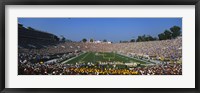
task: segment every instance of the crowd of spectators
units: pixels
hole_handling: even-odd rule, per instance
[[[87,65],[89,64],[78,64],[74,65],[70,64],[49,63],[50,64],[41,63],[37,63],[33,64],[28,62],[26,63],[19,63],[18,72],[19,75],[182,75],[182,65],[178,63],[168,64],[153,65],[151,66],[142,67],[128,68],[128,67],[121,69],[123,68],[112,67],[114,68],[107,68],[107,65],[97,64]]]
[[[132,56],[142,57],[146,57],[151,59],[162,60],[169,60],[176,61],[181,59],[182,57],[182,38],[180,37],[178,38],[169,40],[155,41],[142,42],[126,43],[116,43],[110,44],[104,43],[100,44],[92,43],[74,42],[70,42],[62,43],[44,48],[40,49],[33,49],[31,50],[36,52],[35,53],[43,54],[62,53],[78,51],[85,51],[104,52],[111,52],[115,51],[121,54]]]
[[[119,51],[124,54],[134,56],[141,57],[145,57],[150,59],[159,60],[163,60],[161,61],[167,60],[167,61],[171,60],[172,61],[176,61],[181,60],[182,56],[182,37],[177,37],[179,38],[169,40],[155,41],[144,42],[128,43],[122,43],[124,44],[118,43],[114,45],[113,49],[117,49],[114,51]]]
[[[22,26],[24,25],[21,24],[18,24],[18,47],[21,48],[43,48],[57,44],[59,39],[58,38],[56,35],[46,32],[37,30],[30,27],[26,28]]]

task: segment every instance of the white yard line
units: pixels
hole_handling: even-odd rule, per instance
[[[86,53],[83,53],[81,54],[80,55],[69,59],[64,61],[65,62],[60,63],[63,64],[64,64],[70,61],[71,60],[72,60]]]
[[[82,58],[81,58],[80,62],[87,57],[90,53],[90,52],[87,54]]]
[[[122,56],[134,59],[138,61],[147,62],[145,63],[154,64],[145,60],[138,59],[133,57],[130,57],[126,55],[117,54],[120,55],[121,58]]]

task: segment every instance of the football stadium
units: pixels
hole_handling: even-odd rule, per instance
[[[182,75],[182,37],[180,32],[180,27],[176,26],[171,27],[170,31],[166,31],[158,35],[160,38],[155,38],[148,35],[139,36],[136,40],[113,42],[106,40],[96,40],[93,38],[86,40],[85,38],[79,41],[66,40],[64,37],[60,38],[56,35],[48,32],[37,30],[31,27],[25,27],[21,24],[18,23],[18,75]]]

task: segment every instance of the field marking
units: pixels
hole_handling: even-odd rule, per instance
[[[86,53],[83,53],[75,57],[70,58],[71,59],[66,60],[60,64],[64,64]],[[87,53],[87,52],[86,52]]]
[[[154,64],[156,63],[149,62],[141,59],[133,58],[135,57],[130,57],[126,55],[117,54],[120,56],[122,56],[130,58],[138,61],[142,61],[142,62],[147,63],[144,65],[149,65]],[[140,62],[140,63],[141,63],[141,62]]]
[[[91,56],[94,62],[98,61],[97,60],[96,57],[99,56],[101,56],[101,59],[99,60],[109,60],[110,62],[111,58],[114,59],[120,57],[118,58],[122,58],[123,62],[128,63],[126,62],[131,63],[135,63],[146,64],[146,65],[150,63],[151,64],[153,63],[147,62],[147,61],[134,58],[130,57],[129,56],[116,53],[114,53],[114,57],[105,57],[103,56],[107,54],[106,53],[102,54],[100,53],[99,55],[95,55],[96,52],[95,51],[93,55],[93,52],[87,52],[83,53],[77,56],[64,61],[64,62],[61,63],[64,64],[70,61],[79,57],[81,58],[78,60],[77,61],[77,62],[82,63],[86,62],[84,61],[86,57],[87,58],[91,53],[92,55]],[[83,57],[80,57],[81,55]],[[135,62],[130,62],[133,61]],[[109,53],[110,55],[110,52]]]
[[[110,62],[111,59],[115,59],[115,53],[111,53],[114,54],[114,57],[105,57],[104,55],[106,55],[105,52],[103,52],[103,59],[108,59]],[[109,53],[110,53],[110,52],[109,51]]]
[[[82,60],[78,60],[81,62],[78,63],[83,63],[81,61],[87,57],[90,53],[91,52],[86,52],[89,54],[87,54],[82,58],[80,59]]]

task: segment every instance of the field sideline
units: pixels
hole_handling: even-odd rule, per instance
[[[72,58],[61,63],[63,64],[67,64],[65,63],[69,64],[84,63],[86,63],[91,62],[95,64],[95,63],[102,62],[117,62],[126,63],[130,63],[145,64],[149,64],[143,61],[137,60],[133,58],[122,55],[116,53],[110,52],[87,52],[82,54],[81,54],[78,56],[74,58]]]

